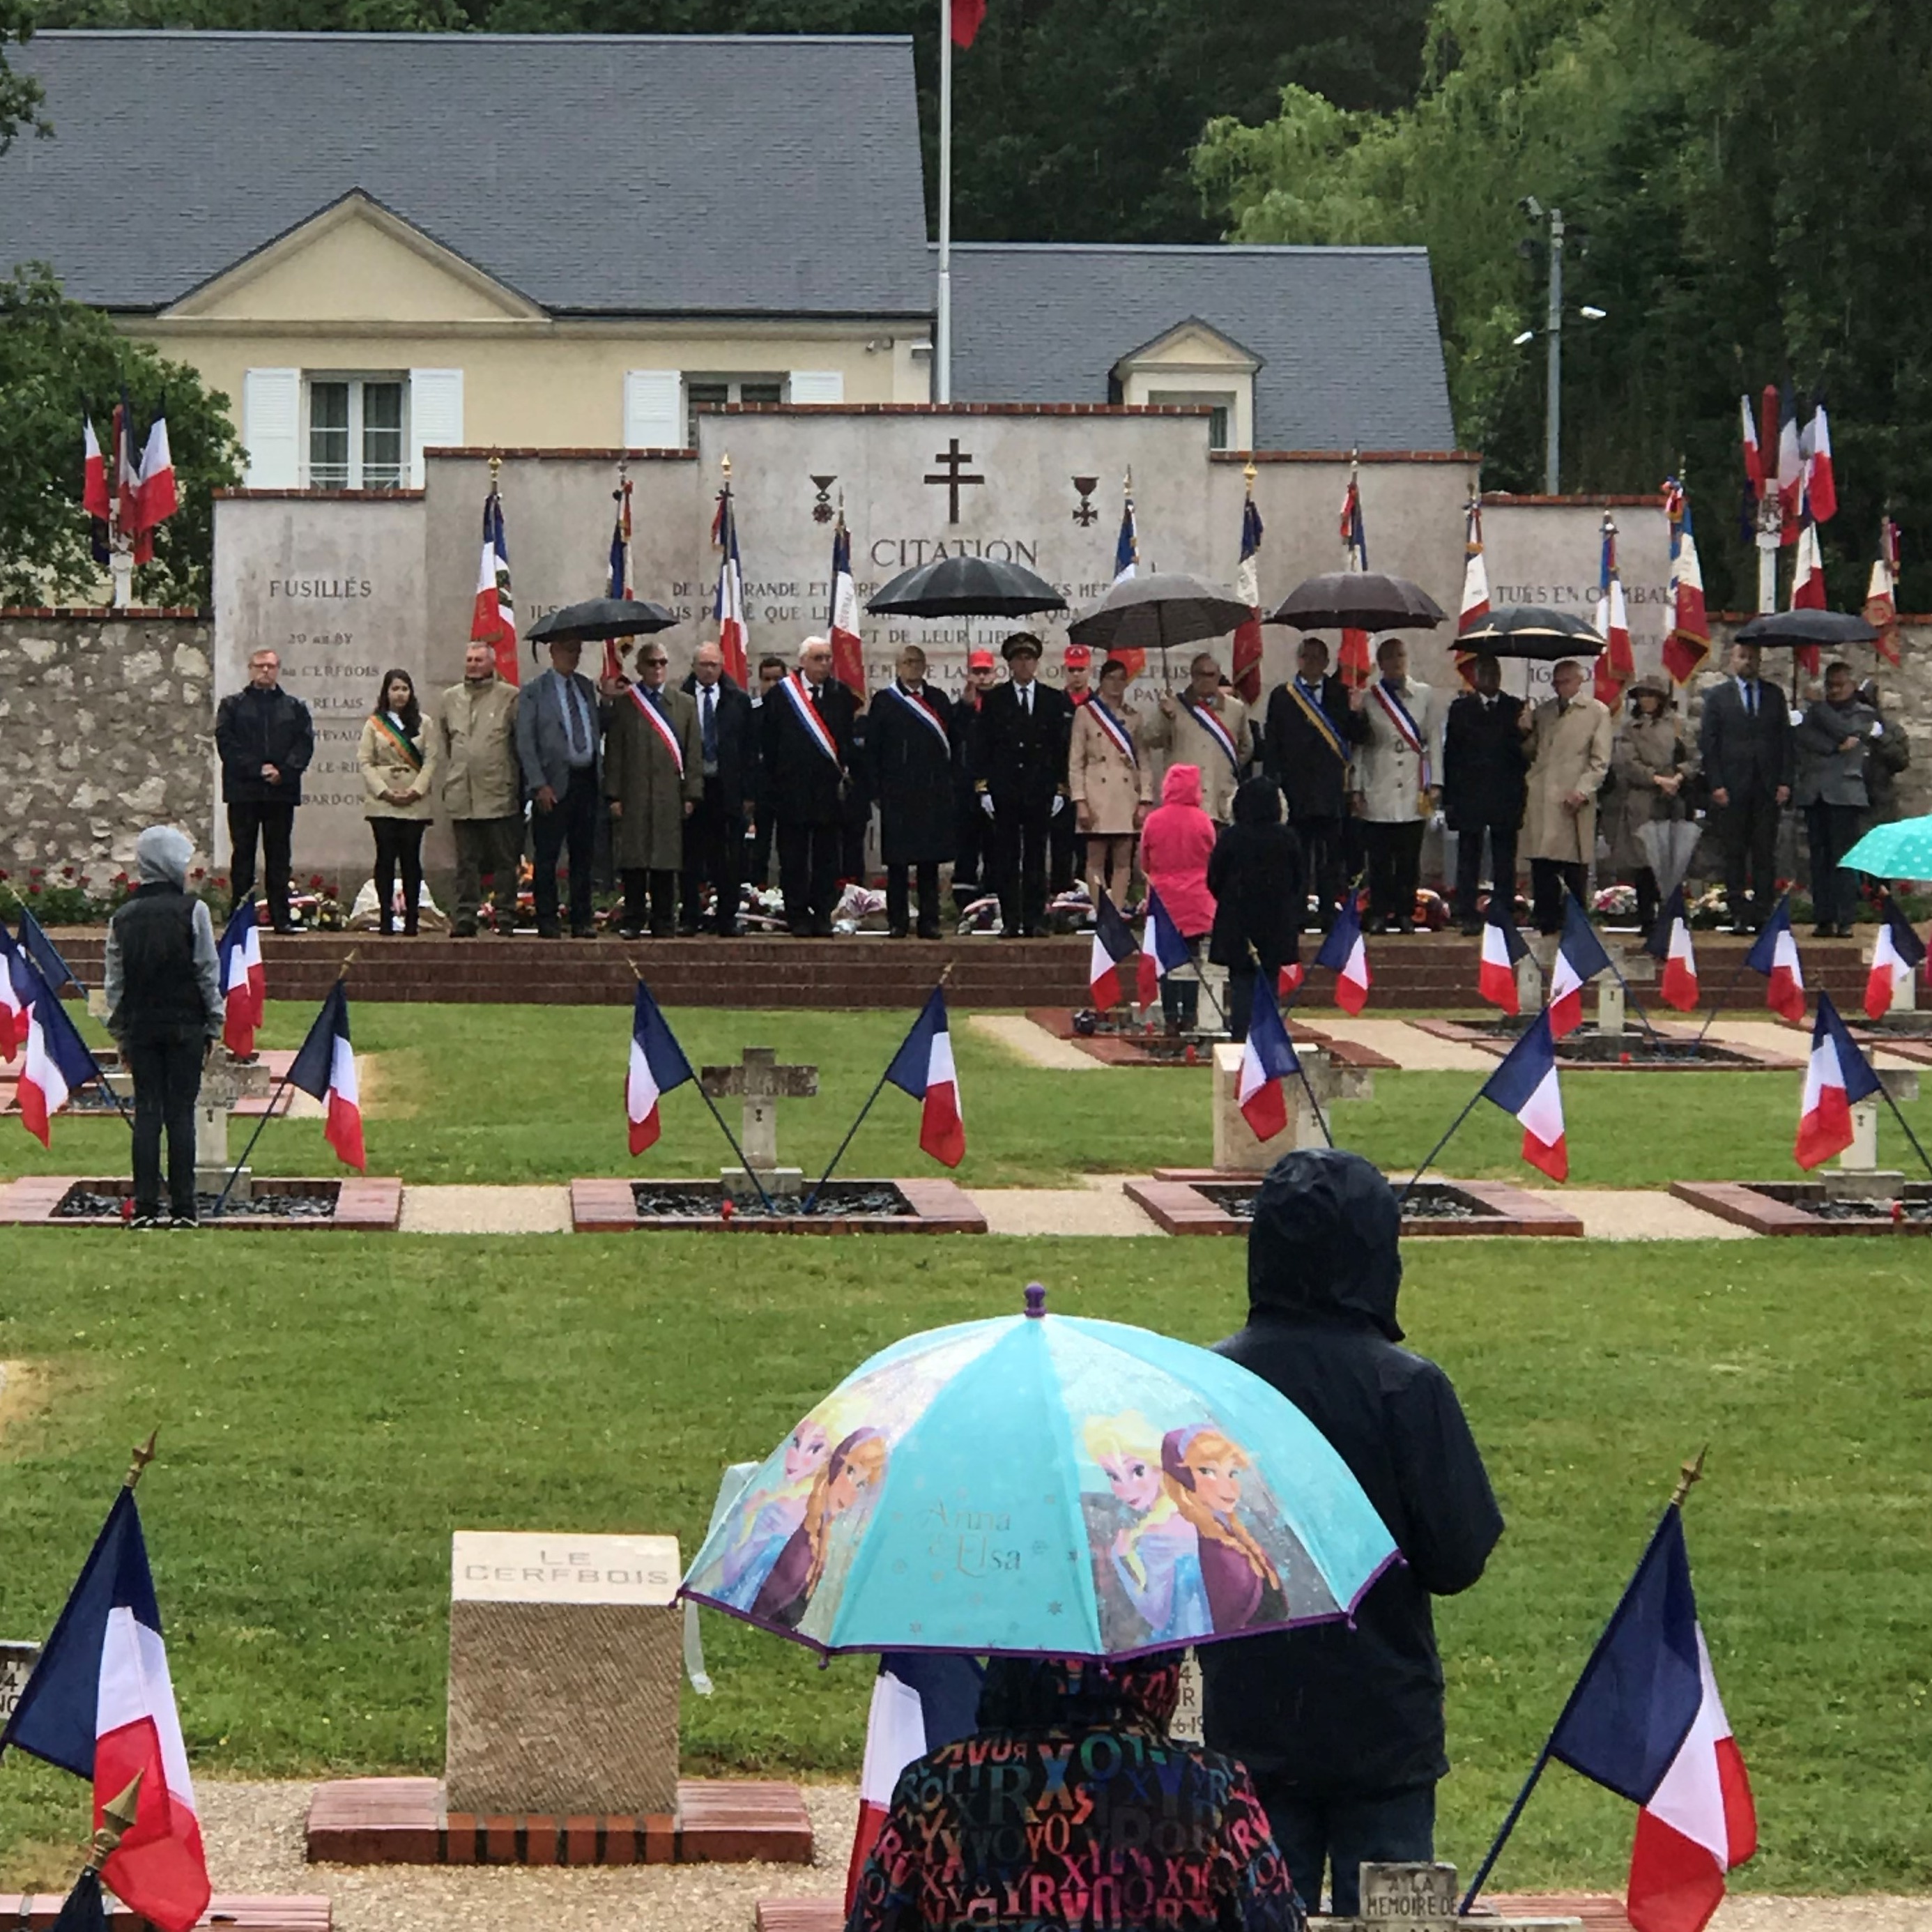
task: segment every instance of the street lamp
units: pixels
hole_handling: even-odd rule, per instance
[[[1563,319],[1563,266],[1566,234],[1565,219],[1561,208],[1545,206],[1534,194],[1522,197],[1519,205],[1527,220],[1532,224],[1546,222],[1548,229],[1549,278],[1544,330],[1546,351],[1546,445],[1544,491],[1552,496],[1559,494],[1562,357]],[[1607,312],[1597,305],[1585,304],[1578,311],[1583,320],[1592,322],[1605,320]],[[1514,346],[1523,346],[1534,338],[1534,328],[1526,328],[1513,339]],[[1534,244],[1526,239],[1520,245],[1524,254],[1532,254]]]

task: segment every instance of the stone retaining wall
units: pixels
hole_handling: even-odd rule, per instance
[[[4,773],[4,814],[0,814],[0,868],[19,876],[35,865],[53,872],[68,863],[92,875],[97,888],[131,860],[134,839],[142,827],[160,821],[178,825],[194,838],[204,861],[211,849],[214,806],[211,621],[194,610],[0,610],[0,773]]]

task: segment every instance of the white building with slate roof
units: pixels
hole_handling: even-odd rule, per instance
[[[540,36],[46,32],[9,58],[45,85],[53,138],[20,140],[0,160],[0,265],[46,260],[68,286],[230,396],[256,488],[380,489],[422,485],[426,446],[686,449],[706,404],[923,403],[928,398],[934,277],[926,230],[911,44],[907,38]],[[1445,454],[1454,442],[1428,263],[1420,249],[978,245],[955,253],[954,397],[962,402],[1189,404],[1208,407],[1216,447]]]

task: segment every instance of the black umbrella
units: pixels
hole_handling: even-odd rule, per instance
[[[1180,572],[1158,572],[1126,579],[1114,584],[1102,599],[1067,626],[1070,642],[1108,650],[1161,649],[1196,642],[1222,635],[1252,619],[1252,608],[1228,587]]]
[[[1582,618],[1541,606],[1516,604],[1496,606],[1456,635],[1454,648],[1457,652],[1474,651],[1495,656],[1554,662],[1584,655],[1594,656],[1604,648],[1604,639]]]
[[[903,615],[932,618],[952,616],[1016,617],[1034,613],[1066,608],[1064,599],[1048,583],[1021,564],[982,557],[955,556],[914,568],[889,580],[867,603],[867,610],[874,615]]]
[[[1735,633],[1736,642],[1778,646],[1829,646],[1876,643],[1881,634],[1862,616],[1825,609],[1800,609],[1756,616]]]
[[[590,642],[652,633],[674,627],[680,620],[664,607],[650,602],[600,598],[562,608],[532,623],[526,634],[532,644],[561,641]]]
[[[1338,572],[1312,577],[1299,584],[1264,621],[1303,629],[1347,628],[1373,631],[1436,627],[1444,620],[1445,613],[1427,592],[1409,580],[1376,572]]]

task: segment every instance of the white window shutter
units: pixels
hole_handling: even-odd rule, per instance
[[[301,486],[301,371],[296,368],[256,368],[244,370],[242,440],[248,458],[245,481],[248,488],[264,489],[292,489]]]
[[[843,372],[837,371],[794,370],[788,376],[788,400],[794,404],[837,404],[844,401]]]
[[[460,369],[418,368],[410,370],[410,436],[412,488],[422,488],[425,482],[424,450],[430,447],[459,447],[464,443],[464,371]]]
[[[681,371],[675,370],[632,370],[624,376],[622,442],[626,448],[682,448],[686,442]]]

